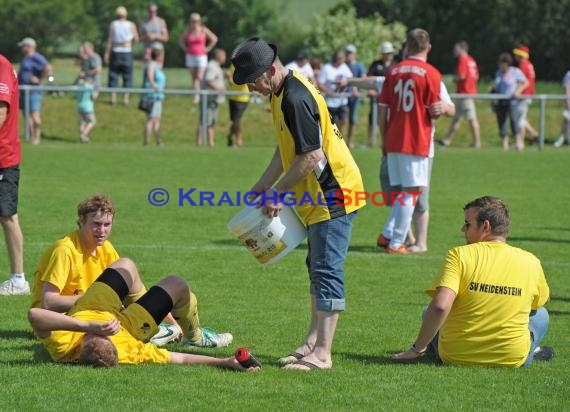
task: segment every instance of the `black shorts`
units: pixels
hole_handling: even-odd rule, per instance
[[[0,216],[5,217],[10,217],[17,214],[19,181],[20,173],[19,165],[18,165],[7,168],[0,168]]]
[[[248,106],[248,102],[241,102],[230,100],[229,99],[230,118],[231,122],[235,123],[239,123],[240,122],[243,115]]]
[[[346,118],[348,107],[348,106],[344,105],[346,106],[341,106],[337,108],[328,108],[329,112],[331,116],[332,122],[338,125],[344,123]]]

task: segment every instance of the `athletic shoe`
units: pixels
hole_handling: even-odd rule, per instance
[[[229,346],[233,342],[233,337],[231,333],[219,333],[214,330],[210,328],[205,327],[201,328],[202,334],[200,338],[196,340],[185,339],[185,343],[191,346],[206,348],[217,348]]]
[[[380,234],[378,238],[377,239],[377,245],[378,247],[387,248],[389,245],[390,239],[385,238],[383,234]]]
[[[559,148],[563,146],[564,144],[564,136],[560,136],[554,143],[554,147],[557,148]]]
[[[0,283],[0,296],[30,295],[30,287],[28,281],[24,281],[24,285],[18,285],[12,281],[12,278]]]
[[[89,143],[90,141],[89,137],[87,135],[81,134],[80,137],[80,142],[83,143]]]
[[[554,350],[552,347],[544,346],[538,346],[533,353],[534,359],[534,360],[541,361],[548,361],[552,360],[555,354]]]
[[[173,342],[177,342],[181,340],[183,336],[183,332],[178,324],[172,324],[163,322],[159,326],[159,332],[153,336],[149,341],[157,346],[163,346],[169,343]]]
[[[387,253],[390,254],[410,254],[410,253],[404,245],[401,245],[399,248],[395,249],[394,249],[389,246],[387,248]]]

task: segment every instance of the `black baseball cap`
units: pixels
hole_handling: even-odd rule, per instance
[[[235,69],[233,76],[234,83],[239,84],[251,83],[258,79],[261,75],[269,69],[277,57],[277,47],[264,41],[264,40],[258,37],[252,37],[236,47],[232,53],[231,57],[231,61]]]

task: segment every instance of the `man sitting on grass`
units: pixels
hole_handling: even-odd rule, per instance
[[[392,355],[392,359],[398,361],[412,361],[424,355],[428,349],[434,350],[437,362],[461,365],[480,365],[518,367],[530,365],[535,360],[551,360],[554,354],[553,348],[539,346],[548,329],[549,314],[543,306],[549,302],[549,288],[539,260],[532,253],[510,246],[506,242],[510,221],[507,205],[499,198],[487,196],[473,200],[464,207],[465,219],[462,230],[465,234],[467,245],[454,248],[448,251],[442,268],[426,291],[433,299],[425,311],[423,322],[416,340],[408,351]]]
[[[42,256],[35,272],[35,283],[31,307],[47,309],[58,312],[67,312],[110,264],[119,259],[119,255],[108,239],[111,233],[116,210],[110,197],[103,194],[95,194],[82,201],[77,208],[79,228],[53,244]],[[231,344],[232,336],[228,333],[218,333],[209,328],[205,328],[188,344],[201,347],[222,347]],[[160,324],[159,332],[150,341],[160,346],[180,339],[183,332],[169,313],[164,322]],[[147,291],[143,288],[138,295],[126,297],[125,306],[135,301]],[[196,302],[196,296],[191,293],[191,299]]]
[[[140,294],[144,287],[134,263],[130,259],[120,258],[102,273],[88,290],[75,303],[67,315],[40,308],[31,308],[28,314],[30,322],[35,333],[40,339],[55,362],[75,362],[96,367],[110,367],[119,364],[141,364],[145,363],[162,364],[203,364],[239,370],[258,370],[259,368],[243,368],[234,357],[224,359],[167,351],[147,341],[158,331],[158,324],[170,311],[182,328],[186,337],[191,341],[200,328],[196,304],[192,299],[189,287],[185,280],[176,276],[168,276],[152,287],[134,303],[124,309],[122,302],[126,297]]]

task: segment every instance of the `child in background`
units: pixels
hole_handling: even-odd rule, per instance
[[[83,143],[90,143],[89,133],[95,125],[96,121],[94,110],[94,105],[93,100],[95,92],[95,88],[92,79],[88,77],[80,77],[77,83],[78,90],[76,92],[77,107],[78,113],[78,118],[80,137],[80,141]]]

